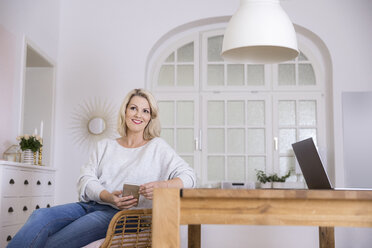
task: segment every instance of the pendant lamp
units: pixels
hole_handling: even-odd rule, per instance
[[[281,7],[279,0],[241,0],[240,6],[237,12],[231,18],[226,29],[224,36],[221,55],[225,60],[246,63],[259,63],[268,64],[281,62],[291,60],[297,57],[299,53],[297,43],[296,34],[292,23],[287,15]]]

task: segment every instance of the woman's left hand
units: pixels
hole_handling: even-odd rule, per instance
[[[153,200],[153,192],[154,188],[167,188],[168,186],[168,185],[167,181],[156,181],[148,183],[141,185],[140,186],[139,193],[145,197],[147,199]]]

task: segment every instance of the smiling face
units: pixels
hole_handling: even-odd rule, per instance
[[[125,121],[127,128],[127,133],[131,132],[134,133],[139,133],[139,132],[143,133],[151,118],[151,109],[149,104],[146,98],[138,96],[133,96],[135,97],[132,97],[126,109],[125,120]]]

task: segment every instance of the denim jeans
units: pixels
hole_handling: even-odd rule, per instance
[[[24,225],[18,232],[6,247],[11,248],[32,248],[30,247],[40,248],[44,247],[51,248],[57,247],[62,248],[67,248],[81,247],[94,241],[105,237],[107,229],[111,219],[119,210],[113,208],[107,205],[99,204],[95,202],[84,203],[81,202],[77,203],[73,203],[35,210]]]

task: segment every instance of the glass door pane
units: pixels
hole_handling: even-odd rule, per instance
[[[162,129],[161,132],[161,137],[187,162],[193,167],[197,164],[199,164],[199,158],[198,151],[199,147],[196,147],[196,140],[199,135],[199,124],[196,122],[198,113],[198,102],[196,97],[192,95],[183,94],[182,97],[176,95],[170,96],[167,94],[161,94],[157,96],[159,109],[159,117]],[[199,174],[199,168],[195,168],[196,172]]]
[[[232,126],[239,125],[244,125],[245,123],[245,102],[243,101],[227,101],[227,124]]]
[[[207,180],[209,181],[216,182],[214,181],[220,182],[224,180],[225,180],[225,157],[223,156],[208,156],[207,171]]]
[[[265,70],[264,65],[247,65],[247,82],[248,86],[264,86],[265,82]]]
[[[244,77],[244,65],[242,64],[231,64],[227,65],[227,85],[236,85],[234,86],[244,85],[245,78]]]
[[[312,100],[300,100],[298,104],[299,113],[299,125],[306,126],[312,126],[316,125],[317,120],[316,115],[316,101]]]
[[[168,56],[159,59],[159,68],[157,74],[157,79],[155,85],[154,83],[155,89],[168,91],[169,90],[174,90],[178,91],[182,88],[191,90],[196,89],[198,82],[198,77],[196,73],[198,70],[199,61],[198,44],[199,44],[198,40],[193,40],[197,36],[193,36],[182,43],[179,48],[168,51]]]
[[[174,121],[175,117],[174,116],[175,112],[174,109],[175,109],[173,101],[159,101],[158,104],[158,106],[160,110],[160,114],[159,116],[162,126],[173,126],[175,122]]]
[[[315,71],[313,65],[301,51],[300,54],[297,58],[292,61],[281,63],[277,65],[273,65],[273,83],[274,89],[282,90],[295,91],[301,91],[303,93],[310,89],[315,90],[321,91],[320,84],[317,85]]]
[[[158,80],[158,85],[161,86],[174,86],[175,78],[174,65],[163,65],[160,70]]]
[[[318,142],[318,109],[320,108],[319,103],[319,94],[307,95],[300,96],[295,94],[283,94],[283,96],[279,96],[274,102],[274,114],[276,117],[274,127],[274,137],[278,137],[278,149],[274,158],[275,170],[277,172],[281,175],[285,175],[290,170],[292,174],[301,173],[300,169],[295,167],[296,161],[292,147],[292,143],[309,138],[313,138],[316,145]]]
[[[208,125],[213,126],[224,125],[225,121],[225,117],[224,110],[225,110],[224,105],[224,101],[208,101],[207,111],[208,121],[207,120]]]
[[[268,153],[267,148],[267,122],[268,124],[266,98],[258,96],[247,96],[245,93],[239,96],[226,94],[222,96],[212,94],[204,97],[203,102],[203,118],[203,126],[205,123],[205,127],[202,133],[206,132],[204,136],[207,141],[204,145],[203,152],[203,159],[208,166],[205,170],[205,183],[215,183],[223,181],[239,181],[243,182],[248,181],[256,182],[256,170],[261,169],[266,169],[266,165]]]
[[[193,62],[194,60],[194,42],[191,42],[183,46],[178,49],[177,50],[177,62]]]
[[[208,128],[208,132],[207,137],[208,137],[207,142],[208,146],[208,153],[214,153],[216,154],[225,152],[225,136],[224,129],[222,128]]]
[[[227,152],[230,154],[244,154],[245,150],[245,129],[239,128],[241,129],[235,128],[228,128],[227,131]]]
[[[221,56],[223,37],[223,30],[216,30],[203,33],[202,38],[202,52],[201,56],[203,76],[202,80],[203,82],[203,88],[210,90],[219,90],[223,89],[230,90],[230,89],[255,90],[269,89],[269,83],[267,75],[270,65],[266,66],[262,64],[253,65],[245,63],[236,63],[223,60]]]
[[[177,104],[177,119],[176,121],[177,125],[190,126],[194,125],[194,102],[192,101],[178,101]]]
[[[281,85],[296,85],[296,81],[295,66],[294,64],[279,64],[278,67],[278,84]]]
[[[247,124],[251,126],[260,126],[265,125],[265,101],[261,100],[249,100],[247,103]]]
[[[180,86],[193,86],[194,84],[194,66],[192,65],[178,65],[177,68],[177,84]]]
[[[246,169],[245,156],[228,156],[227,159],[227,175],[226,179],[229,181],[245,182]]]
[[[248,129],[247,138],[247,142],[248,154],[253,154],[255,155],[260,154],[264,154],[265,152],[265,139],[266,141],[265,133],[265,129],[263,128],[250,128]]]
[[[211,64],[213,65],[208,65],[207,78],[208,85],[213,86],[223,86],[224,84],[224,65],[219,65]]]
[[[218,35],[216,36],[210,37],[208,38],[207,51],[208,56],[207,57],[208,61],[212,62],[223,61],[223,58],[220,56],[222,49],[223,35]]]

